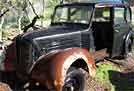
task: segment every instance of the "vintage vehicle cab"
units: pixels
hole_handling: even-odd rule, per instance
[[[134,37],[130,26],[131,22],[131,10],[128,4],[123,3],[118,1],[105,1],[101,2],[76,2],[65,4],[58,5],[56,6],[52,17],[52,21],[50,27],[46,29],[47,28],[38,29],[37,31],[25,33],[17,37],[15,42],[16,55],[15,70],[18,77],[22,80],[26,81],[33,80],[48,88],[59,91],[86,91],[86,81],[87,73],[89,77],[94,77],[96,72],[95,61],[93,60],[101,60],[107,57],[114,58],[112,57],[122,56],[126,57],[132,50],[133,38]]]

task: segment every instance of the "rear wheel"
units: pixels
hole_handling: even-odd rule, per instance
[[[126,43],[125,48],[125,52],[124,57],[127,58],[134,52],[134,47],[133,42],[129,37],[129,39]]]
[[[63,86],[61,91],[87,91],[87,85],[86,87],[87,83],[87,80],[88,76],[86,71],[84,69],[78,68],[79,69],[75,68],[70,68],[65,79],[65,81],[64,86]]]

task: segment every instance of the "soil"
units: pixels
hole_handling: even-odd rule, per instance
[[[93,80],[89,80],[88,87],[88,91],[109,91],[109,85],[108,85],[96,80],[97,79],[91,79]]]
[[[0,91],[12,91],[8,85],[4,83],[0,82]]]
[[[119,72],[120,71],[116,71],[110,70],[109,73],[109,79],[111,83],[111,84],[115,86],[115,90],[113,91],[134,91],[134,52],[132,52],[127,58],[123,59],[118,59],[106,60],[113,64],[117,67],[119,67],[121,71]],[[89,81],[88,86],[88,91],[110,91],[109,84],[105,84],[95,80],[96,79],[93,79]],[[102,62],[101,61],[100,66],[103,62],[104,65],[105,62],[106,61]]]

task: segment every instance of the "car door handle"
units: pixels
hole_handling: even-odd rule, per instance
[[[114,31],[118,33],[119,31],[120,30],[116,30]]]

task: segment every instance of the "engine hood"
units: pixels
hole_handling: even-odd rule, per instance
[[[29,74],[31,72],[31,68],[32,68],[34,63],[40,56],[51,52],[57,50],[61,50],[66,48],[79,47],[81,46],[81,33],[79,31],[82,29],[78,27],[76,28],[75,28],[64,26],[52,26],[48,28],[43,28],[32,32],[26,33],[20,36],[18,36],[17,40],[16,38],[17,54],[17,68],[16,66],[17,70],[18,68],[17,73],[21,74],[22,77],[27,79],[26,74]]]
[[[76,29],[76,27],[74,28],[70,27],[72,28],[65,26],[50,26],[49,28],[45,28],[39,29],[35,31],[27,33],[26,33],[21,37],[27,40],[33,40],[35,38],[46,36],[56,35],[59,34],[63,34],[68,33],[75,32],[80,30],[81,29],[77,27]]]

